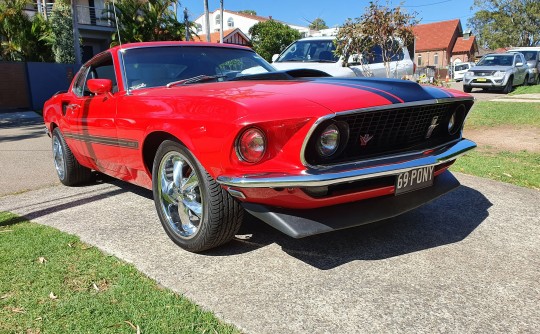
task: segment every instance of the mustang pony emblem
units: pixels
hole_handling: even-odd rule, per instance
[[[360,142],[361,146],[366,146],[369,141],[373,138],[373,135],[366,134],[362,136],[360,136]]]
[[[438,119],[438,116],[434,116],[432,120],[425,137],[427,140],[430,136],[431,138],[432,133],[434,130],[439,124],[437,123]]]

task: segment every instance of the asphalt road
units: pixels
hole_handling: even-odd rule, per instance
[[[101,177],[96,183],[83,187],[69,188],[57,184],[17,194],[0,196],[0,210],[17,213],[35,221],[80,236],[82,240],[135,265],[141,271],[161,284],[182,294],[248,333],[373,333],[388,332],[419,333],[537,333],[540,325],[540,192],[471,176],[457,175],[464,186],[421,208],[382,223],[297,240],[289,238],[254,218],[245,224],[238,238],[226,246],[204,254],[191,254],[180,249],[169,240],[160,226],[149,191],[118,181]],[[0,141],[0,161],[4,161],[5,141]],[[28,140],[20,133],[19,143]],[[0,138],[4,138],[5,129],[0,128]],[[19,161],[13,157],[11,164],[18,165]],[[2,164],[2,178],[7,177]],[[40,138],[49,145],[49,138]]]

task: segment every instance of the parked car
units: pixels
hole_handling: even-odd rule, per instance
[[[129,44],[113,48],[96,56],[80,68],[68,91],[54,95],[44,105],[44,121],[52,141],[53,156],[57,174],[63,184],[71,186],[88,182],[94,170],[152,190],[157,214],[168,236],[186,250],[198,252],[224,244],[233,238],[241,225],[245,210],[286,234],[296,238],[364,224],[394,216],[415,208],[456,188],[460,184],[447,169],[457,157],[474,148],[474,143],[462,137],[463,122],[473,103],[473,98],[467,94],[435,87],[424,87],[409,81],[385,79],[355,79],[333,78],[319,71],[307,70],[276,71],[251,49],[232,45],[186,42],[156,42]]]
[[[461,62],[459,63],[455,63],[453,69],[453,77],[456,82],[462,81],[465,73],[470,69],[475,66],[475,63],[471,62]]]
[[[304,68],[321,70],[335,77],[365,77],[364,69],[356,60],[357,56],[351,57],[350,65],[343,68],[343,58],[335,55],[334,52],[336,48],[334,41],[336,37],[308,37],[296,41],[289,45],[281,54],[273,56],[272,65],[279,70],[283,70]],[[412,60],[406,47],[401,47],[398,52],[391,56],[393,60],[390,65],[392,78],[401,78],[414,73],[414,65]],[[374,77],[387,77],[381,49],[377,47],[370,52],[370,60],[366,62],[366,66]]]
[[[527,63],[529,67],[529,84],[540,84],[540,47],[522,47],[509,50],[509,52],[518,52],[523,54]]]
[[[503,53],[501,54],[489,54],[482,57],[475,67],[464,74],[464,79],[463,88],[464,92],[471,92],[473,88],[481,88],[485,90],[489,89],[500,90],[506,93],[510,93],[514,86],[523,85],[527,85],[529,79],[528,66],[522,53]]]

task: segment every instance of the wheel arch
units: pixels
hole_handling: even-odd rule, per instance
[[[150,175],[152,175],[153,165],[154,159],[156,155],[158,148],[164,141],[168,140],[175,141],[185,146],[186,146],[184,142],[175,136],[168,132],[162,131],[155,131],[148,134],[145,138],[143,142],[142,149],[142,157],[145,168],[147,169]]]

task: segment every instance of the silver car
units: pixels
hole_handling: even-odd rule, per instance
[[[475,67],[465,73],[463,87],[464,92],[470,93],[473,88],[501,90],[505,93],[510,93],[514,86],[523,85],[527,85],[528,81],[528,66],[522,53],[505,53],[503,54],[490,54],[486,55],[477,63]]]

